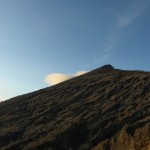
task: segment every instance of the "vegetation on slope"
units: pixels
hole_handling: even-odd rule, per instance
[[[99,68],[79,77],[70,80],[51,87],[21,96],[16,97],[7,101],[0,103],[0,149],[21,149],[25,150],[28,149],[75,150],[122,150],[130,149],[135,150],[150,150],[150,73],[139,71],[124,71],[111,68]]]

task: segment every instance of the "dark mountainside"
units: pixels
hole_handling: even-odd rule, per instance
[[[21,149],[25,150],[29,149],[54,150],[130,150],[150,150],[150,73],[141,71],[126,71],[115,69],[110,65],[107,65],[90,72],[86,74],[50,87],[31,93],[16,97],[4,102],[0,102],[0,149],[5,150],[14,150]]]

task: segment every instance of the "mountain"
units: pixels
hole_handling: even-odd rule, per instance
[[[81,76],[72,79],[53,86],[20,96],[11,99],[0,103],[0,149],[5,150],[14,150],[21,149],[25,150],[29,149],[46,150],[122,150],[150,150],[150,72],[138,71],[128,71],[115,69],[110,65],[106,65]]]

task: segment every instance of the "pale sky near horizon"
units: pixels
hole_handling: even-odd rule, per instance
[[[114,0],[63,0],[0,0],[0,101],[5,100],[18,95],[34,91],[48,86],[44,81],[46,76],[50,74],[57,73],[68,74],[74,76],[79,71],[88,71],[106,64],[111,64],[116,68],[130,70],[141,70],[150,71],[150,8],[150,0],[125,0],[127,1]]]

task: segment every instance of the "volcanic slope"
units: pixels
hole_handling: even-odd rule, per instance
[[[111,66],[107,65],[92,71],[86,74],[61,83],[54,86],[39,90],[31,93],[16,97],[0,103],[0,149],[5,150],[14,150],[21,149],[25,150],[29,149],[46,150],[122,150],[150,150],[150,73],[141,71],[128,71],[115,69]]]

